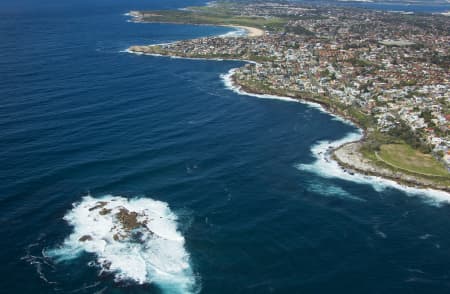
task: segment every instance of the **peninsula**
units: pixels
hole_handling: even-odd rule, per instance
[[[276,95],[319,103],[328,111],[351,121],[364,130],[364,137],[358,142],[348,143],[334,151],[331,156],[349,171],[385,177],[406,185],[450,191],[450,31],[450,18],[442,15],[421,14],[411,15],[335,6],[318,6],[292,3],[256,2],[252,3],[230,2],[214,2],[205,7],[192,7],[176,11],[134,11],[129,14],[138,22],[159,22],[193,24],[237,26],[249,31],[248,36],[234,37],[209,37],[182,41],[161,45],[132,46],[128,49],[132,53],[197,58],[234,59],[253,61],[233,71],[231,79],[235,87],[249,93]]]

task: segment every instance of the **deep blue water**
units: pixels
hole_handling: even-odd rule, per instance
[[[149,197],[166,202],[179,217],[179,227],[186,240],[186,247],[202,293],[450,293],[450,207],[446,204],[436,205],[432,198],[415,196],[392,188],[376,189],[372,186],[334,178],[327,178],[295,168],[298,164],[315,162],[310,148],[319,141],[340,139],[355,129],[308,105],[238,95],[224,87],[220,75],[243,63],[174,59],[132,55],[121,51],[133,44],[159,43],[227,32],[225,28],[160,24],[130,24],[123,13],[136,8],[165,9],[187,6],[186,1],[79,1],[73,3],[21,1],[0,4],[0,163],[0,293],[110,293],[159,293],[158,285],[144,286],[116,283],[109,277],[98,277],[97,269],[86,266],[91,256],[85,255],[64,264],[42,257],[42,251],[59,245],[73,230],[62,218],[88,191],[96,198],[107,194],[131,197]]]

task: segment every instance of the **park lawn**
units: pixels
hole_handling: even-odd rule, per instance
[[[213,13],[208,11],[204,13],[197,11],[198,12],[186,11],[179,11],[181,10],[173,11],[168,10],[166,11],[141,11],[146,14],[144,17],[144,21],[155,22],[162,22],[192,24],[228,25],[237,25],[253,27],[267,30],[276,31],[281,30],[288,21],[289,20],[275,17],[271,18],[255,17],[230,15],[225,13]]]
[[[380,147],[379,157],[387,164],[399,169],[414,173],[432,176],[444,177],[445,178],[450,179],[450,174],[441,162],[439,162],[430,155],[422,153],[406,144],[385,144]]]

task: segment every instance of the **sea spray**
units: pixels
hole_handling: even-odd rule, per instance
[[[298,164],[297,169],[312,172],[324,177],[333,178],[338,178],[350,181],[372,185],[376,191],[381,191],[387,188],[394,188],[405,192],[411,195],[427,196],[430,203],[437,205],[444,202],[450,203],[450,194],[444,191],[411,187],[400,184],[394,181],[377,176],[369,176],[358,173],[351,174],[341,167],[336,161],[332,159],[328,151],[339,147],[346,143],[357,141],[361,140],[363,136],[361,128],[357,131],[349,134],[342,139],[334,141],[323,141],[319,142],[312,148],[312,152],[317,161],[311,164]],[[332,115],[333,119],[349,125],[356,126],[353,122],[327,111],[321,104],[301,99],[275,95],[250,93],[243,90],[241,86],[234,84],[233,77],[238,68],[232,68],[227,73],[220,76],[226,88],[240,95],[244,95],[264,99],[268,99],[302,103],[325,113]],[[223,61],[223,59],[203,58],[191,58],[170,56],[168,57],[175,58]],[[164,56],[157,54],[147,54],[128,50],[125,52],[141,55]],[[257,64],[257,62],[245,60],[235,60],[246,62]],[[234,62],[234,59],[229,60]]]
[[[231,31],[221,35],[219,35],[219,37],[228,38],[244,37],[248,35],[248,31],[246,29],[240,28],[235,28],[235,30]]]
[[[73,232],[68,236],[60,247],[49,250],[45,253],[57,262],[73,259],[84,253],[92,253],[96,258],[91,262],[100,268],[100,273],[107,272],[113,274],[116,282],[126,281],[140,284],[153,283],[165,293],[191,293],[196,292],[196,280],[190,264],[190,257],[185,248],[185,240],[177,228],[177,216],[171,211],[166,203],[146,198],[139,198],[129,199],[117,196],[105,196],[97,199],[87,195],[79,202],[74,204],[72,209],[63,217],[73,228]]]
[[[299,100],[297,99],[292,98],[273,95],[263,94],[258,94],[250,93],[243,91],[241,87],[234,84],[233,80],[232,78],[235,73],[237,69],[235,68],[231,69],[228,73],[224,74],[221,75],[222,80],[226,88],[238,94],[243,95],[251,96],[264,99],[273,99],[291,102],[299,102]]]
[[[311,151],[316,159],[316,161],[310,164],[298,164],[296,167],[300,170],[311,172],[327,178],[338,178],[359,183],[372,185],[376,191],[381,191],[387,188],[394,188],[405,192],[411,195],[427,196],[430,203],[437,205],[444,202],[450,203],[450,194],[444,191],[411,187],[403,185],[391,180],[376,176],[369,176],[358,173],[351,174],[339,165],[336,161],[331,158],[331,150],[348,143],[361,140],[363,136],[363,130],[359,129],[348,134],[344,138],[334,141],[321,141],[312,147]],[[355,127],[355,124],[351,121],[329,112],[321,105],[317,103],[293,98],[274,95],[249,93],[245,91],[238,85],[233,82],[233,76],[237,69],[231,69],[228,73],[221,75],[225,87],[240,95],[245,95],[265,99],[272,99],[291,102],[299,102],[329,114],[333,116],[333,119]]]
[[[313,146],[311,150],[312,153],[315,158],[315,162],[308,164],[298,164],[296,167],[300,170],[314,173],[326,178],[337,178],[358,183],[372,185],[375,190],[380,192],[388,188],[392,188],[400,190],[410,195],[426,196],[429,203],[438,205],[444,202],[450,203],[450,194],[446,192],[432,189],[426,189],[411,187],[399,184],[395,181],[376,176],[365,175],[358,173],[350,173],[340,166],[336,161],[331,158],[331,151],[334,149],[347,143],[358,141],[362,139],[362,131],[360,130],[347,134],[344,138],[334,141],[320,141]]]

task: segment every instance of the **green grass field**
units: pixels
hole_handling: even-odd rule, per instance
[[[405,144],[385,144],[381,146],[380,150],[377,154],[377,159],[393,167],[404,171],[421,175],[440,177],[450,179],[450,174],[446,169],[443,164],[439,162],[430,155],[422,153]]]
[[[198,11],[194,12],[190,11],[143,11],[142,13],[148,14],[144,18],[145,21],[154,22],[163,22],[197,24],[226,25],[237,25],[253,27],[268,30],[281,30],[287,22],[287,20],[279,18],[247,17],[231,15],[226,13],[210,12],[211,11],[204,12]]]

